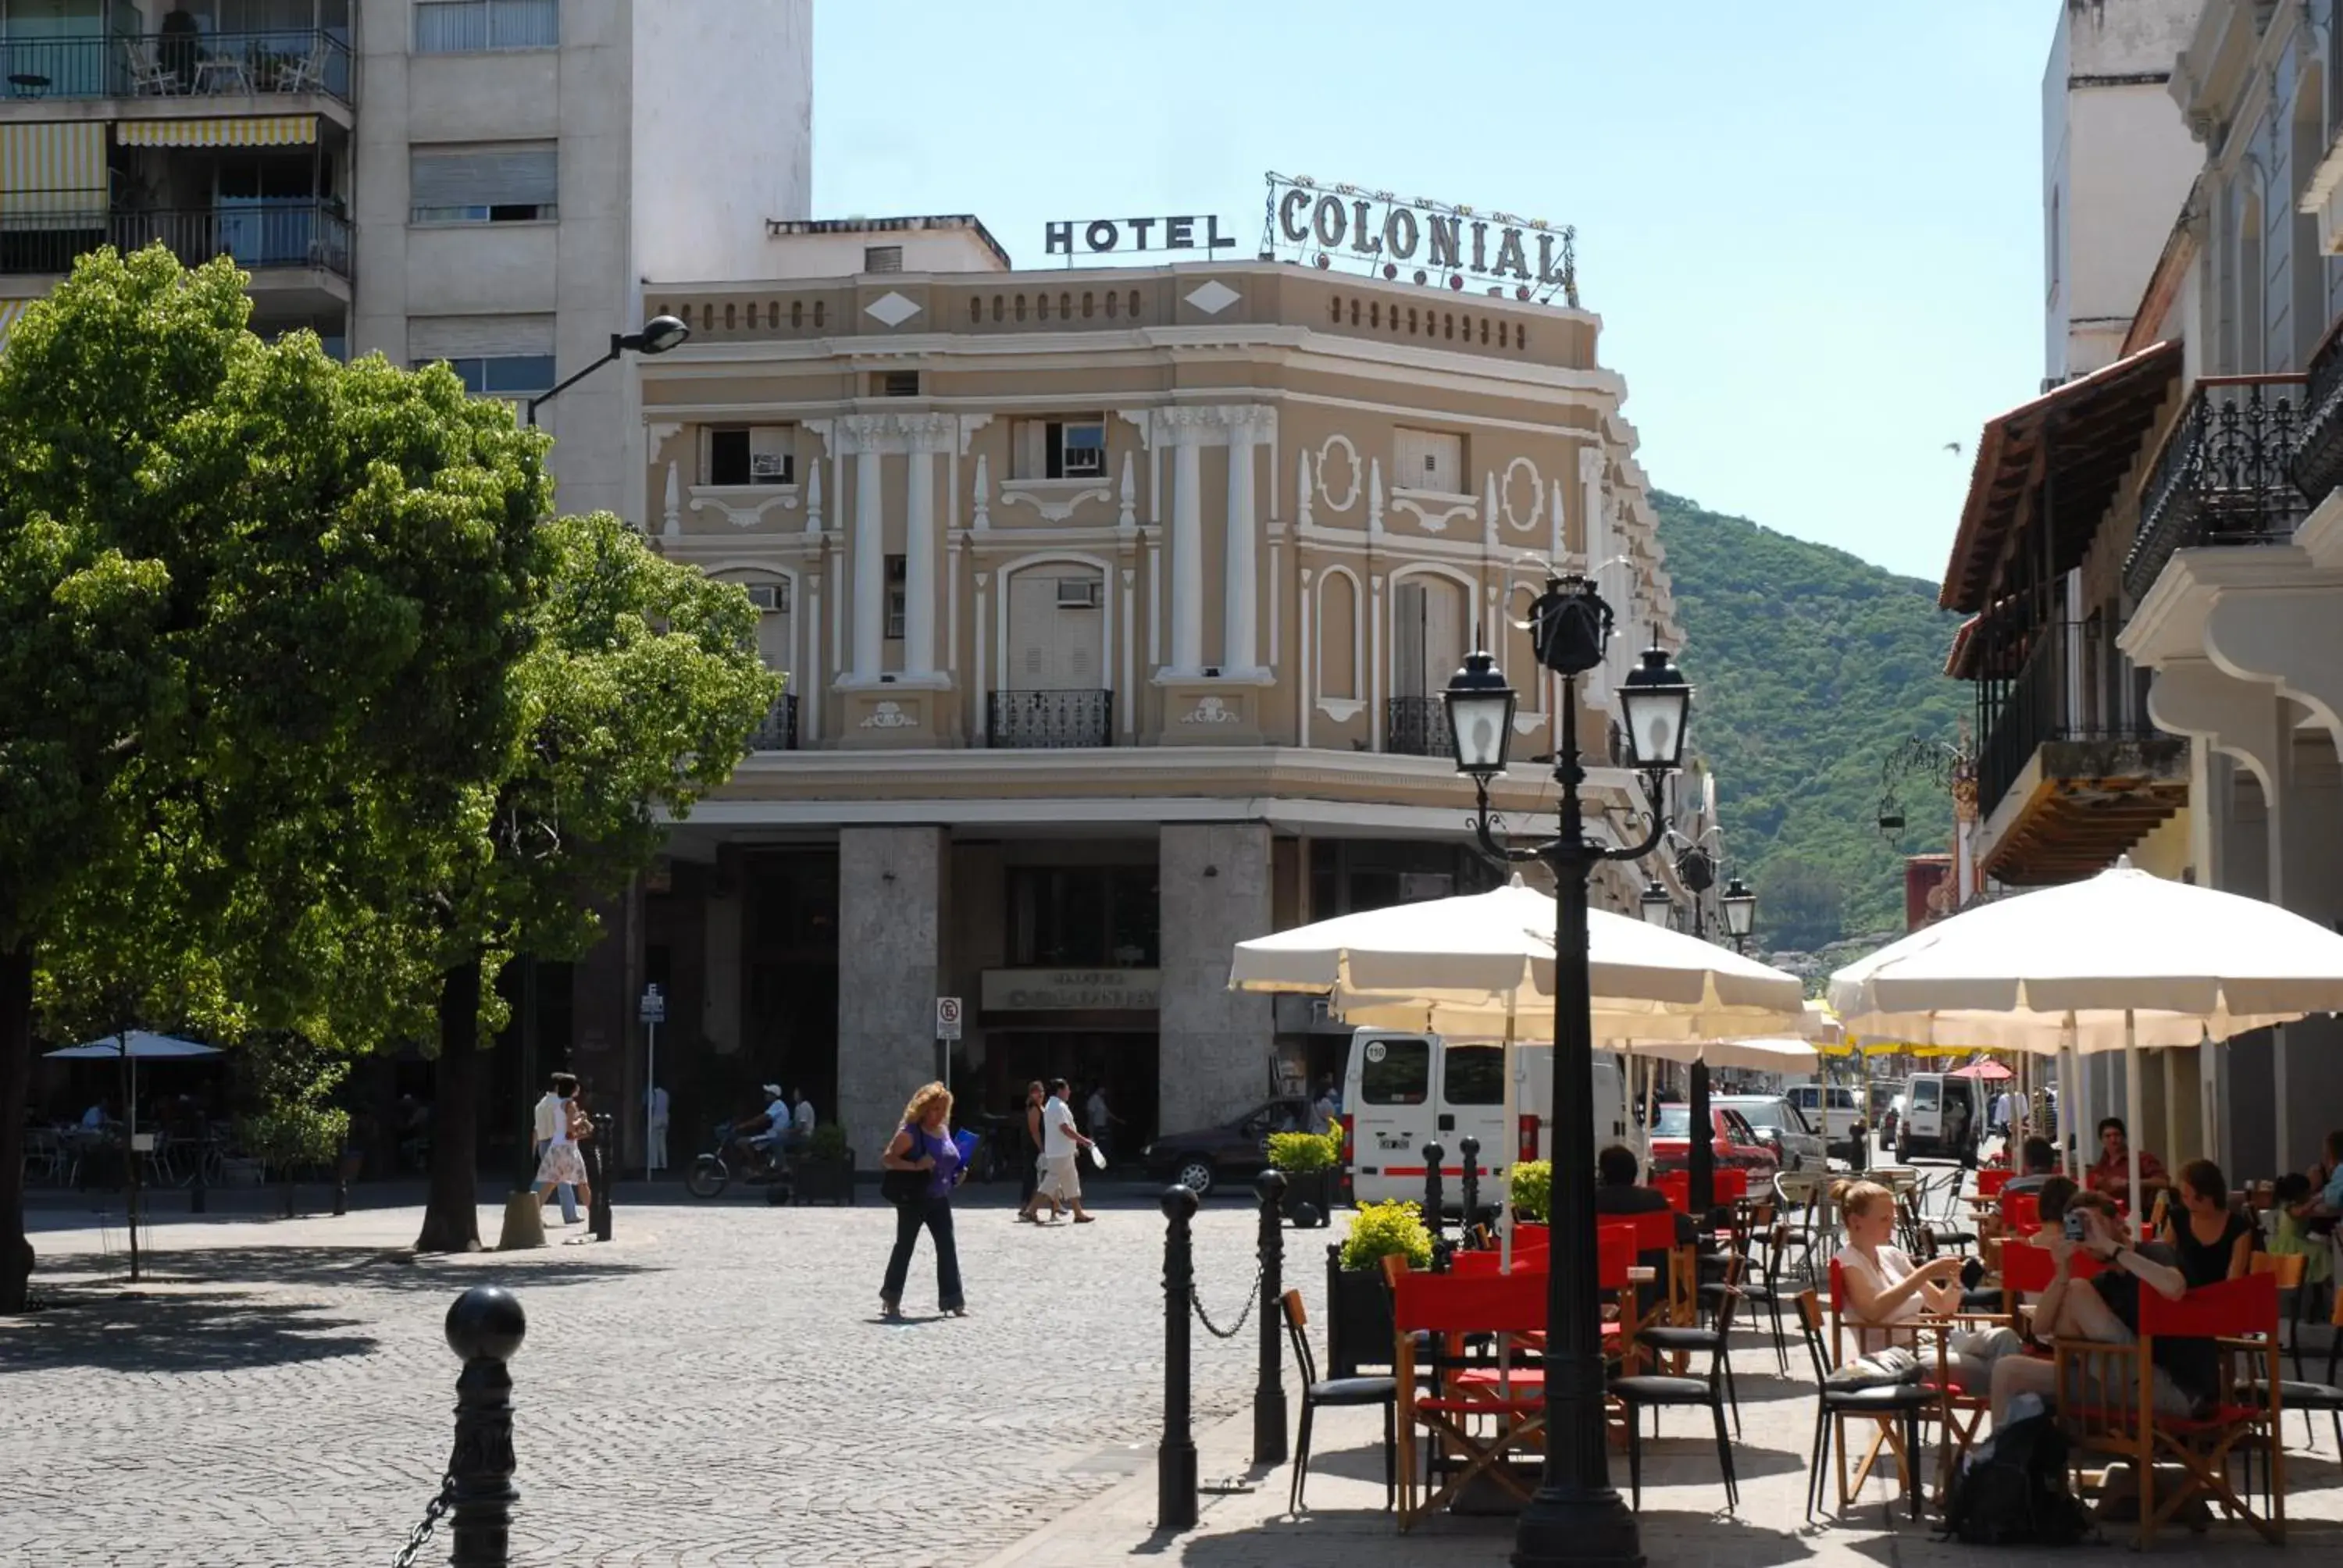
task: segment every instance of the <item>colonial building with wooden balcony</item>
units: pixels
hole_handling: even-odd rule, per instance
[[[968,999],[954,1086],[990,1110],[1040,1075],[1101,1082],[1134,1129],[1195,1126],[1337,1069],[1346,1030],[1225,989],[1234,941],[1308,919],[1473,889],[1490,874],[1463,846],[1469,788],[1455,775],[1440,694],[1470,649],[1491,647],[1521,693],[1515,755],[1552,754],[1560,739],[1559,682],[1540,677],[1518,621],[1548,568],[1594,570],[1619,617],[1611,665],[1581,686],[1579,728],[1607,834],[1625,835],[1644,802],[1627,772],[1611,765],[1612,689],[1652,638],[1681,643],[1621,377],[1597,357],[1597,317],[1575,307],[1252,260],[1021,271],[970,217],[773,225],[769,283],[649,282],[644,308],[684,319],[691,342],[641,365],[641,510],[661,551],[749,588],[764,612],[760,648],[789,678],[789,722],[769,725],[729,786],[671,831],[667,874],[639,906],[638,965],[699,1028],[671,1053],[678,1102],[750,1060],[838,1104],[859,1147],[885,1131],[908,1081],[931,1071],[931,998]],[[1504,786],[1506,806],[1527,816],[1550,794],[1544,768],[1523,767]],[[1631,910],[1644,883],[1620,869],[1597,897]]]

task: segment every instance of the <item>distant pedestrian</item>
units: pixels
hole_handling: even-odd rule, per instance
[[[669,1164],[668,1140],[669,1122],[669,1099],[668,1091],[663,1086],[654,1085],[647,1091],[648,1170],[653,1171],[663,1170]]]
[[[578,1079],[567,1072],[556,1072],[550,1076],[548,1091],[535,1106],[533,1137],[541,1184],[544,1181],[553,1144],[558,1140],[571,1144],[563,1169],[578,1172],[558,1176],[556,1183],[565,1224],[578,1223],[577,1186],[583,1179],[583,1161],[568,1134],[570,1101],[578,1089]],[[540,1206],[549,1194],[540,1191]]]
[[[564,1072],[554,1076],[555,1088],[558,1095],[554,1130],[547,1140],[538,1170],[539,1206],[559,1191],[565,1201],[565,1224],[577,1224],[576,1203],[591,1204],[591,1191],[579,1146],[579,1132],[591,1131],[577,1103],[578,1083],[575,1078]]]
[[[1117,1141],[1111,1128],[1123,1124],[1123,1120],[1111,1112],[1104,1087],[1101,1084],[1093,1087],[1087,1100],[1085,1112],[1091,1136],[1103,1158],[1111,1158],[1111,1151]]]
[[[1039,1189],[1041,1177],[1043,1138],[1042,1117],[1046,1098],[1044,1086],[1039,1080],[1029,1082],[1025,1102],[1019,1113],[1021,1176],[1020,1221],[1038,1223]],[[1051,1200],[1052,1221],[1057,1218],[1058,1205]]]
[[[882,1315],[890,1322],[901,1319],[900,1302],[920,1230],[927,1229],[937,1251],[939,1310],[956,1317],[967,1316],[954,1236],[950,1193],[964,1173],[961,1155],[949,1124],[954,1097],[940,1082],[930,1082],[916,1091],[906,1106],[900,1128],[882,1153],[881,1164],[889,1171],[922,1171],[929,1178],[917,1195],[898,1201],[896,1238],[881,1285]]]
[[[1313,1131],[1322,1136],[1336,1130],[1342,1111],[1342,1101],[1331,1075],[1322,1075],[1319,1097],[1313,1104]]]
[[[809,1096],[800,1088],[796,1094],[792,1119],[795,1141],[800,1149],[809,1144],[817,1124],[817,1112]]]
[[[1092,1140],[1079,1132],[1068,1100],[1071,1086],[1061,1078],[1050,1081],[1050,1098],[1041,1110],[1043,1177],[1039,1191],[1056,1203],[1071,1208],[1075,1223],[1090,1223],[1093,1218],[1082,1206],[1078,1164],[1081,1151],[1092,1146]]]

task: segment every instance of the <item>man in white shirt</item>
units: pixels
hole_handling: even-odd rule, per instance
[[[809,1143],[817,1125],[817,1113],[809,1095],[800,1088],[797,1095],[793,1117],[794,1130],[799,1144]]]
[[[549,1080],[550,1087],[534,1108],[533,1145],[535,1156],[541,1163],[552,1141],[567,1133],[568,1109],[565,1099],[577,1090],[577,1080],[570,1074],[557,1071]],[[557,1187],[565,1224],[576,1224],[578,1221],[575,1187],[566,1181]]]
[[[1041,1151],[1044,1173],[1039,1191],[1071,1208],[1076,1223],[1087,1223],[1093,1220],[1081,1204],[1078,1166],[1081,1152],[1093,1142],[1078,1131],[1068,1100],[1070,1086],[1064,1079],[1053,1079],[1049,1085],[1050,1097],[1042,1110],[1043,1147]]]
[[[654,1171],[665,1169],[669,1162],[667,1141],[669,1123],[669,1093],[662,1087],[655,1084],[647,1091],[648,1168]]]
[[[1109,1128],[1122,1120],[1112,1115],[1102,1084],[1094,1086],[1086,1101],[1086,1116],[1092,1139],[1104,1155],[1114,1142]]]

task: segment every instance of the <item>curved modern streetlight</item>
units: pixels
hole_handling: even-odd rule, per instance
[[[640,331],[628,334],[611,334],[608,354],[528,401],[525,418],[528,427],[536,427],[538,407],[629,351],[647,356],[662,354],[689,339],[692,328],[679,317],[663,314],[648,320]]]
[[[1513,1563],[1519,1568],[1570,1563],[1642,1568],[1635,1517],[1610,1483],[1595,1224],[1588,914],[1590,877],[1598,863],[1638,859],[1657,847],[1666,831],[1664,782],[1681,764],[1693,689],[1656,641],[1618,689],[1630,767],[1643,775],[1652,824],[1641,844],[1614,847],[1588,836],[1581,792],[1585,778],[1577,739],[1575,680],[1600,665],[1614,624],[1613,612],[1586,577],[1572,574],[1552,578],[1530,611],[1533,645],[1540,666],[1563,677],[1563,734],[1553,772],[1562,789],[1558,836],[1525,846],[1504,843],[1489,807],[1489,784],[1505,771],[1516,697],[1489,653],[1473,652],[1443,696],[1458,770],[1474,780],[1474,831],[1483,852],[1499,862],[1541,861],[1552,870],[1556,887],[1555,1041],[1552,1094],[1552,1266],[1548,1273],[1545,1458],[1539,1489],[1519,1516]]]

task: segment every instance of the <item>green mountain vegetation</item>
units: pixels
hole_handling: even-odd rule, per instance
[[[1971,700],[1967,688],[1941,673],[1957,617],[1937,609],[1936,584],[1896,575],[1838,549],[1817,546],[1664,493],[1654,496],[1686,646],[1681,662],[1698,689],[1693,742],[1715,772],[1727,862],[1758,891],[1759,947],[1809,951],[1835,940],[1903,928],[1903,856],[1946,849],[1952,824],[1949,794],[1926,777],[1908,779],[1897,790],[1907,829],[1891,843],[1877,828],[1885,762],[1911,735],[1953,741]]]

